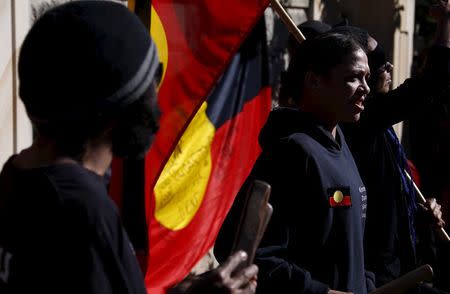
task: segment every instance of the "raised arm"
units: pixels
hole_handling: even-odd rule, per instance
[[[375,94],[367,100],[365,109],[361,116],[360,126],[366,130],[379,131],[384,131],[392,125],[401,121],[409,119],[413,116],[419,114],[426,107],[434,106],[440,108],[449,106],[448,90],[450,82],[450,3],[441,0],[439,4],[432,6],[430,12],[437,22],[437,27],[434,45],[429,52],[426,66],[423,73],[416,77],[408,79],[401,85],[395,89],[385,94]]]

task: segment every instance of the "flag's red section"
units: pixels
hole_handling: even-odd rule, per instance
[[[120,212],[122,206],[122,202],[123,182],[123,160],[119,158],[114,157],[112,162],[111,167],[112,172],[109,186],[109,192],[110,196],[117,206]]]
[[[271,96],[271,88],[263,88],[257,97],[246,103],[243,109],[238,115],[221,126],[216,132],[211,151],[213,162],[212,174],[201,207],[196,214],[202,217],[197,217],[184,229],[180,231],[173,231],[164,228],[152,218],[150,224],[150,252],[149,267],[146,278],[149,293],[163,293],[164,288],[183,278],[186,274],[214,243],[216,235],[242,184],[260,153],[260,148],[257,142],[259,132],[266,120],[270,110]],[[261,108],[268,111],[262,112]]]
[[[416,185],[420,188],[421,188],[421,178],[419,172],[417,168],[411,160],[407,160],[407,164],[411,172],[411,176]]]

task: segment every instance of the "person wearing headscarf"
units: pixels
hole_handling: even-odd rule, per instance
[[[351,35],[366,48],[371,74],[369,81],[371,92],[365,103],[361,119],[358,123],[341,125],[367,190],[368,204],[365,243],[366,267],[375,273],[377,286],[385,284],[412,270],[424,261],[425,254],[417,240],[424,241],[425,234],[418,234],[419,223],[429,223],[428,229],[424,233],[431,232],[430,226],[442,227],[444,224],[440,208],[435,199],[428,199],[425,206],[418,205],[413,185],[407,178],[405,170],[411,174],[407,162],[405,153],[392,127],[396,123],[420,113],[421,108],[431,104],[445,105],[449,103],[448,95],[443,95],[447,89],[450,78],[450,36],[449,32],[450,20],[442,15],[438,20],[443,29],[439,30],[436,44],[430,52],[427,68],[421,76],[406,80],[404,84],[390,91],[392,66],[388,61],[382,46],[364,30],[354,27],[338,27],[332,30]],[[449,12],[450,5],[441,3],[435,9]],[[425,287],[422,291],[436,291]]]

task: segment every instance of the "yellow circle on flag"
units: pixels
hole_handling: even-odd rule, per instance
[[[336,190],[333,195],[333,198],[336,203],[338,203],[342,202],[344,197],[343,193],[339,190]]]
[[[180,230],[188,226],[195,216],[203,201],[209,180],[212,167],[211,146],[215,133],[215,127],[209,120],[206,114],[207,103],[204,102],[184,133],[173,152],[169,160],[166,164],[154,188],[155,198],[155,217],[158,222],[165,227],[171,230]]]
[[[151,22],[150,27],[150,35],[155,43],[157,48],[158,54],[160,61],[163,65],[163,71],[161,79],[158,87],[158,89],[163,82],[167,68],[168,62],[168,43],[166,35],[163,24],[159,16],[153,6],[151,6],[150,19]],[[133,12],[135,11],[136,1],[134,0],[128,0],[128,9]]]

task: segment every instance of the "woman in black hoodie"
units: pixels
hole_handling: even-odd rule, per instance
[[[297,103],[298,108],[279,108],[272,112],[260,135],[260,141],[263,151],[241,191],[246,191],[248,183],[255,179],[267,181],[272,187],[271,203],[274,208],[274,213],[256,256],[255,262],[260,268],[257,293],[274,293],[281,288],[286,289],[282,293],[338,293],[349,292],[365,294],[374,288],[373,276],[364,270],[363,238],[366,204],[365,188],[338,124],[340,122],[356,122],[363,109],[363,102],[369,91],[366,81],[369,74],[369,69],[366,55],[359,45],[348,36],[332,33],[327,33],[314,39],[305,41],[292,59],[285,79],[281,85]],[[233,234],[242,199],[240,193],[224,225],[215,245],[216,256],[220,259],[228,254],[227,249]]]

